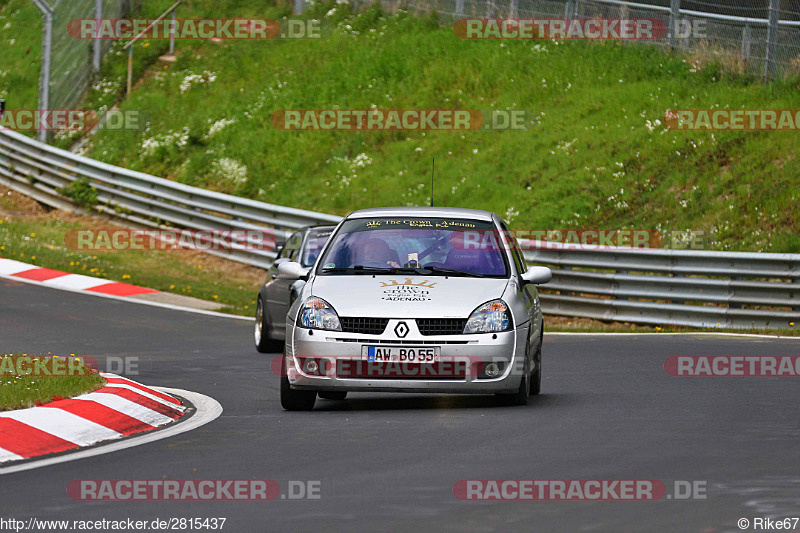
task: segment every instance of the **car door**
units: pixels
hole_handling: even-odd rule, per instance
[[[266,308],[270,329],[270,337],[277,339],[283,339],[285,332],[285,318],[289,308],[291,291],[294,281],[277,277],[277,266],[273,265],[270,271],[271,280],[265,285]],[[297,261],[299,256],[301,243],[303,239],[304,230],[293,233],[276,259],[276,263],[288,261]]]
[[[528,335],[529,345],[532,347],[531,354],[537,349],[540,341],[541,327],[541,306],[537,288],[534,284],[526,284],[522,283],[521,275],[527,271],[528,266],[521,252],[520,246],[512,232],[508,230],[505,224],[501,223],[501,227],[508,239],[515,268],[517,272],[520,297],[525,304],[530,322],[529,337]]]

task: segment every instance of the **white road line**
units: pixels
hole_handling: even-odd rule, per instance
[[[183,411],[184,409],[181,405],[169,401],[140,389],[127,384],[107,383],[104,387],[115,388],[120,388],[130,390],[136,393],[179,411]],[[100,392],[100,394],[110,394],[108,393],[104,393]]]
[[[64,410],[41,407],[36,407],[0,414],[0,417],[13,419],[57,437],[80,446],[87,446],[103,440],[119,438],[121,434],[117,432]]]
[[[158,387],[153,387],[168,394],[175,394],[187,399],[198,410],[193,416],[184,422],[180,422],[160,430],[147,433],[93,448],[65,454],[60,456],[31,461],[21,464],[0,469],[0,475],[13,473],[100,455],[133,447],[163,439],[193,430],[211,422],[220,416],[223,411],[222,406],[213,398],[194,392],[177,389]]]
[[[173,422],[173,419],[127,399],[113,394],[89,393],[76,398],[78,400],[82,400],[93,401],[152,426],[162,426]]]
[[[158,307],[173,310],[189,312],[208,316],[253,322],[255,317],[250,317],[228,314],[200,309],[195,309],[181,306],[138,299],[134,297],[126,297],[83,290],[73,289],[66,287],[47,285],[37,281],[13,276],[0,271],[0,277],[19,282],[42,286],[52,289],[62,290],[92,297],[106,298],[154,307]],[[24,265],[27,267],[19,271],[28,270],[35,267],[31,265]]]
[[[24,263],[13,260],[2,258],[0,258],[0,275],[10,276],[17,273],[32,269],[33,268],[39,268],[34,265]]]
[[[113,281],[100,279],[76,274],[68,274],[68,275],[50,279],[42,282],[44,284],[52,287],[75,290],[84,290],[90,288],[97,287],[113,283]]]
[[[2,448],[0,448],[0,462],[20,460],[25,458]]]
[[[545,336],[655,336],[709,336],[742,337],[759,338],[777,340],[800,340],[800,336],[775,335],[761,334],[735,333],[706,331],[690,332],[665,332],[661,333],[657,332],[600,332],[596,333],[590,332],[567,332],[545,331]]]

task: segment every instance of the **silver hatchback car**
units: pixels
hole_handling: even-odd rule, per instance
[[[286,338],[281,375],[281,404],[287,410],[312,410],[317,397],[342,400],[351,391],[495,394],[505,403],[523,405],[541,389],[543,321],[537,285],[551,281],[551,271],[545,267],[528,267],[511,232],[501,218],[492,212],[449,208],[378,208],[353,212],[337,226],[312,268],[291,261],[278,265],[278,278],[308,281],[287,313]]]

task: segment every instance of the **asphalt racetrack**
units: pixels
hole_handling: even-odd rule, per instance
[[[0,506],[4,517],[66,520],[204,518],[227,518],[223,531],[397,531],[734,532],[739,519],[800,517],[800,379],[791,377],[729,378],[670,377],[662,366],[670,355],[800,355],[800,340],[697,335],[575,336],[545,334],[543,392],[525,407],[498,407],[492,397],[352,394],[344,402],[318,400],[314,412],[286,412],[279,406],[279,378],[269,369],[273,356],[255,352],[250,322],[172,310],[72,293],[0,279],[0,338],[5,352],[92,355],[102,363],[105,357],[138,357],[138,375],[128,376],[142,383],[194,391],[214,398],[225,408],[219,419],[187,433],[113,453],[0,476]],[[320,498],[261,502],[75,501],[67,493],[68,482],[79,479],[272,479],[285,491],[290,481],[320,481]],[[675,481],[688,481],[704,488],[704,498],[643,501],[461,501],[453,493],[455,483],[465,479],[658,479],[672,494]]]

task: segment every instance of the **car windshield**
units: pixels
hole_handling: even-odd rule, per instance
[[[304,266],[313,266],[321,251],[330,236],[332,230],[326,230],[321,232],[319,231],[311,232],[308,237],[301,260],[301,264]]]
[[[323,275],[386,272],[409,269],[426,269],[425,275],[442,275],[486,277],[508,277],[508,267],[506,257],[498,243],[498,232],[493,222],[473,220],[436,218],[366,218],[346,221],[334,237],[333,241],[320,262],[316,273]]]

